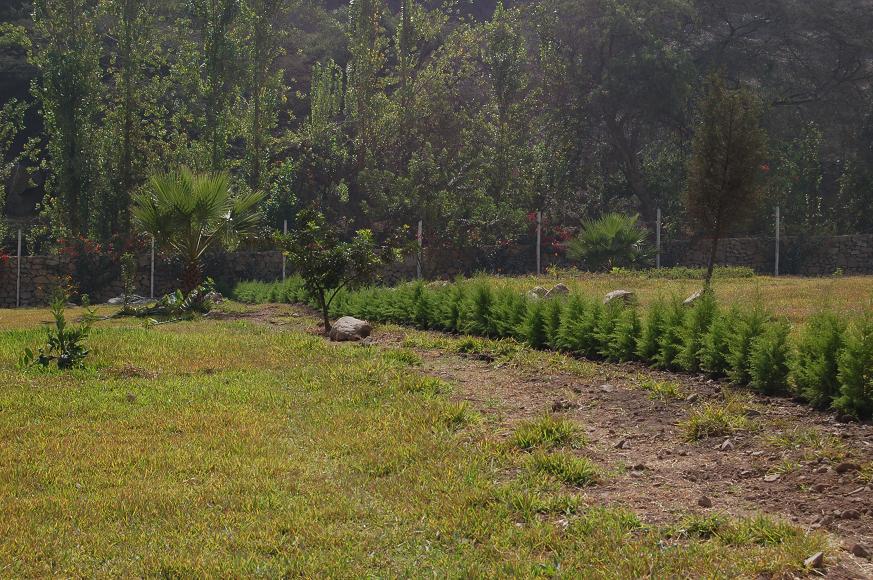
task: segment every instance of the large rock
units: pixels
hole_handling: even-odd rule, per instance
[[[128,297],[128,304],[136,306],[148,304],[150,302],[149,299],[135,294],[133,294]],[[124,305],[124,296],[122,295],[114,298],[110,298],[107,302],[107,304],[112,305]]]
[[[547,295],[549,291],[544,288],[540,286],[534,288],[527,293],[528,298],[535,300],[544,299]]]
[[[338,342],[347,342],[360,341],[370,336],[372,329],[370,323],[351,317],[342,317],[333,324],[329,336],[331,341]]]
[[[617,290],[607,294],[603,302],[605,306],[617,301],[621,301],[627,304],[632,304],[635,300],[635,293],[631,291],[623,290]]]
[[[570,292],[569,288],[565,284],[560,283],[554,287],[546,293],[545,298],[547,299],[551,299],[568,296]]]

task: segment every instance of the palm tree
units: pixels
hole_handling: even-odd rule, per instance
[[[220,243],[230,248],[235,246],[240,239],[253,235],[261,222],[262,214],[258,206],[264,200],[264,194],[255,192],[233,197],[230,186],[230,177],[225,173],[197,174],[186,168],[174,172],[155,175],[150,180],[148,189],[135,196],[132,212],[134,220],[142,230],[152,235],[159,246],[173,252],[182,260],[184,267],[181,283],[183,292],[188,293],[199,285],[203,276],[202,258],[209,249]]]

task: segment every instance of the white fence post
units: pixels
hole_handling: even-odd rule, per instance
[[[283,251],[282,256],[282,278],[283,284],[286,280],[286,265],[287,261]],[[283,227],[283,233],[286,237],[288,233],[288,223],[286,218]]]
[[[152,235],[151,245],[150,260],[150,298],[153,299],[155,298],[155,239]]]
[[[662,216],[661,208],[659,207],[657,210],[656,237],[656,268],[659,269],[661,268],[661,238]]]
[[[423,249],[423,220],[418,220],[417,239],[417,262],[416,266],[417,270],[417,279],[422,279],[422,271]]]
[[[781,223],[780,207],[776,205],[776,212],[775,216],[776,220],[775,249],[775,276],[778,277],[780,276],[780,245]]]
[[[20,307],[21,303],[21,272],[22,250],[22,231],[19,227],[17,241],[17,269],[16,292],[16,307]]]
[[[542,228],[542,211],[537,211],[536,220],[537,218],[537,236],[536,259],[537,275],[539,276],[542,274],[541,261]]]

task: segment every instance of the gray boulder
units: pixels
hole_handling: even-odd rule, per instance
[[[369,337],[372,331],[372,327],[369,322],[364,321],[351,317],[342,317],[333,324],[329,334],[330,340],[336,342],[357,342]]]
[[[151,301],[144,297],[134,294],[133,294],[128,297],[128,304],[131,305],[138,306],[147,304]],[[124,305],[124,295],[117,296],[119,297],[112,298],[107,301],[107,304],[112,305]]]
[[[550,299],[567,296],[571,293],[569,289],[565,284],[560,283],[546,293],[545,298]]]
[[[625,290],[617,290],[607,294],[603,302],[605,306],[617,301],[622,301],[627,304],[631,304],[635,301],[636,297],[634,292]]]
[[[545,288],[538,286],[529,291],[527,295],[529,299],[537,300],[545,298],[549,292]]]

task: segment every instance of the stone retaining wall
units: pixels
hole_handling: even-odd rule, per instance
[[[848,275],[873,274],[873,234],[809,238],[791,237],[781,240],[781,273],[808,276],[828,276],[839,270]],[[522,275],[536,272],[535,248],[527,246],[508,246],[499,248],[481,249],[425,248],[423,259],[423,276],[428,279],[451,279],[457,276],[485,272],[509,275]],[[23,306],[45,305],[55,288],[70,278],[80,287],[94,286],[87,281],[75,280],[74,266],[68,256],[28,256],[21,260],[21,302]],[[273,281],[281,278],[282,256],[278,251],[266,252],[241,252],[211,256],[206,261],[206,274],[214,278],[218,284],[228,287],[241,280]],[[763,238],[735,238],[722,240],[716,260],[721,265],[750,267],[760,273],[772,273],[774,268],[775,240]],[[709,240],[666,241],[662,254],[662,266],[704,267],[709,254]],[[14,307],[16,299],[16,257],[0,263],[0,308]],[[171,261],[159,260],[156,266],[156,296],[166,293],[178,287],[179,266]],[[115,265],[113,271],[101,276],[112,281],[91,292],[92,303],[102,302],[121,293],[120,276]],[[416,258],[411,256],[405,262],[387,268],[383,277],[387,284],[415,278],[416,273]],[[148,296],[150,263],[149,255],[138,256],[137,292]],[[552,253],[543,253],[543,270],[551,265],[570,266],[562,256]]]

